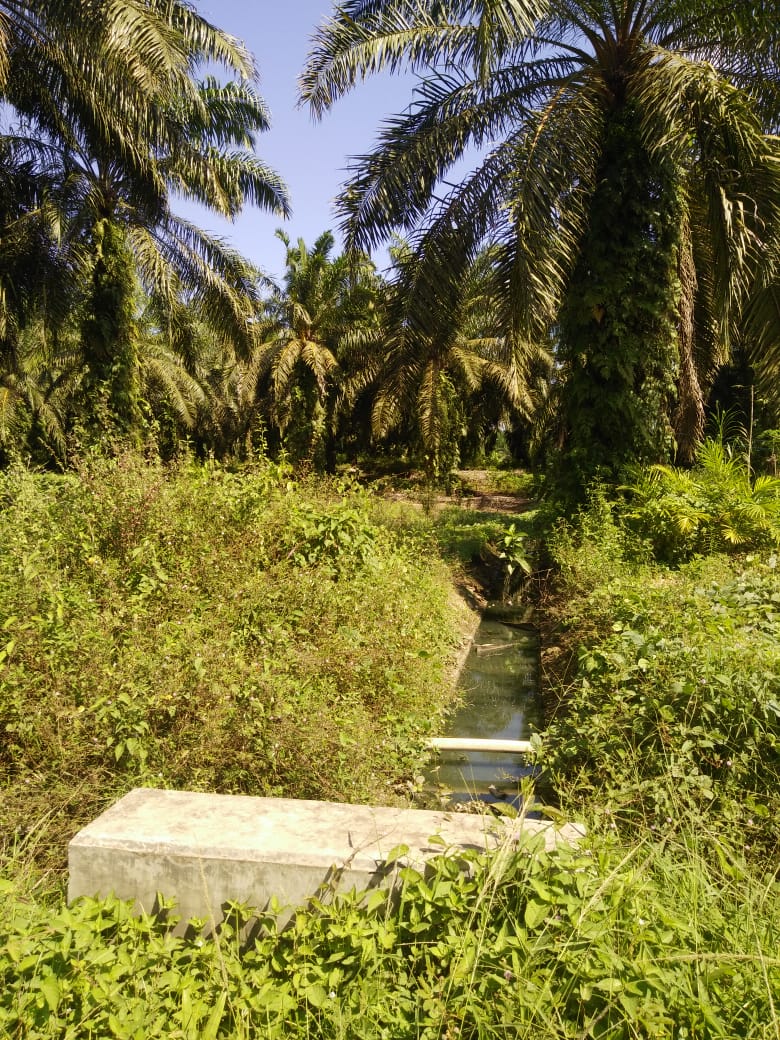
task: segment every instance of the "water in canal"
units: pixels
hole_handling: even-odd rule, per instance
[[[491,607],[484,612],[460,676],[459,685],[463,693],[463,704],[449,718],[441,736],[501,739],[529,739],[533,727],[538,731],[540,723],[539,675],[540,665],[538,632],[522,621],[523,610],[504,607]],[[476,798],[486,802],[503,801],[516,803],[520,779],[533,773],[529,760],[522,756],[490,752],[447,752],[439,752],[429,775],[429,782],[442,801],[461,802]]]

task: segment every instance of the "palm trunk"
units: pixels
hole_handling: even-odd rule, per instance
[[[676,248],[681,217],[672,172],[659,166],[640,145],[634,113],[626,106],[610,115],[589,214],[589,223],[560,317],[559,357],[565,381],[561,391],[565,444],[554,463],[553,478],[560,500],[572,506],[584,498],[589,485],[598,479],[617,484],[625,480],[633,463],[656,462],[668,457],[673,439],[669,417],[678,365],[676,346],[677,289]]]
[[[704,398],[695,361],[695,306],[697,282],[689,222],[686,215],[682,224],[678,257],[678,275],[680,286],[678,329],[679,370],[677,385],[677,402],[672,421],[676,442],[676,460],[678,464],[689,466],[693,463],[697,448],[703,436],[705,422]]]
[[[134,264],[126,242],[124,228],[111,218],[103,218],[94,226],[95,259],[85,317],[82,323],[82,343],[87,371],[88,409],[94,413],[92,418],[104,426],[106,419],[123,434],[137,435],[141,423],[136,323],[137,287]]]

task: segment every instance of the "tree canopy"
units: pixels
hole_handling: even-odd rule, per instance
[[[552,345],[556,362],[553,395],[558,404],[558,483],[573,496],[597,473],[616,480],[634,460],[659,460],[677,446],[690,454],[701,432],[704,400],[714,373],[738,340],[765,374],[778,364],[776,294],[780,173],[774,130],[780,116],[775,8],[739,2],[727,6],[707,0],[346,0],[317,32],[300,83],[302,100],[319,116],[362,79],[382,69],[412,69],[421,77],[410,106],[384,123],[373,151],[354,159],[339,209],[347,243],[365,249],[400,229],[410,234],[418,259],[406,293],[409,314],[422,313],[430,300],[444,297],[487,241],[492,243],[503,291],[504,327],[520,364],[539,343]],[[445,181],[449,170],[473,149],[482,150],[471,174],[452,186]]]
[[[139,418],[139,319],[142,311],[153,312],[170,348],[186,362],[194,323],[206,322],[225,346],[250,354],[254,343],[253,321],[260,307],[260,273],[227,244],[177,216],[172,205],[177,196],[191,199],[233,219],[245,205],[255,204],[286,217],[290,204],[283,181],[256,154],[257,135],[268,128],[268,112],[255,88],[256,70],[253,58],[239,41],[206,21],[188,3],[128,0],[115,4],[43,0],[32,7],[0,3],[0,98],[4,101],[0,172],[7,188],[0,220],[0,344],[6,368],[13,368],[21,331],[42,318],[50,333],[66,323],[76,327],[86,378],[81,385],[93,407],[98,396],[125,429],[136,426]],[[203,72],[208,68],[227,73],[227,83]]]

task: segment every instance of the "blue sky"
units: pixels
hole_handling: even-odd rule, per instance
[[[267,4],[251,0],[195,0],[199,11],[213,23],[243,40],[256,57],[260,71],[260,92],[271,110],[272,129],[259,138],[257,153],[283,177],[290,191],[294,216],[287,222],[251,207],[233,224],[218,219],[212,214],[179,205],[178,210],[209,230],[229,239],[244,254],[272,275],[280,275],[283,265],[283,245],[273,236],[276,228],[282,225],[293,240],[302,237],[310,246],[323,230],[336,230],[332,204],[344,179],[348,156],[369,150],[382,118],[407,106],[411,95],[411,80],[375,76],[339,102],[318,124],[313,121],[307,110],[296,108],[296,82],[309,48],[311,34],[333,9],[327,0],[290,0]],[[375,257],[381,267],[387,260],[383,252]]]

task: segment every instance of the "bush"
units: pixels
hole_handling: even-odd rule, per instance
[[[697,554],[752,550],[780,545],[780,477],[764,475],[753,478],[746,460],[733,452],[720,439],[709,439],[700,447],[694,469],[686,470],[657,465],[645,470],[633,485],[626,489],[630,499],[623,515],[629,526],[652,545],[658,559],[673,562],[688,559]]]
[[[444,670],[455,643],[449,575],[431,542],[418,535],[419,518],[404,526],[397,506],[390,517],[378,500],[335,484],[295,484],[281,467],[260,466],[235,474],[214,466],[164,469],[130,457],[111,462],[95,462],[78,474],[52,477],[16,471],[0,474],[0,759],[4,782],[0,837],[9,843],[37,818],[48,818],[48,839],[39,849],[61,864],[66,843],[78,826],[132,786],[142,784],[264,795],[386,802],[393,800],[393,785],[418,772],[424,741],[454,694]]]
[[[715,558],[671,572],[649,567],[613,578],[588,596],[568,601],[570,624],[589,633],[587,644],[580,647],[577,671],[560,714],[544,735],[543,765],[569,805],[589,806],[594,815],[641,833],[649,825],[661,834],[682,820],[706,821],[706,827],[731,828],[745,846],[774,850],[780,836],[777,826],[780,798],[780,597],[777,586],[777,558],[731,561]]]
[[[706,838],[675,836],[662,849],[644,841],[629,851],[609,840],[544,852],[532,841],[488,857],[471,853],[436,859],[425,874],[403,865],[396,892],[350,893],[298,912],[290,928],[279,934],[272,915],[260,914],[261,929],[244,939],[250,908],[233,905],[216,934],[202,939],[199,921],[186,938],[170,934],[171,907],[152,917],[132,918],[128,904],[84,899],[68,909],[20,899],[6,882],[0,912],[0,1032],[11,1037],[283,1037],[424,1040],[520,1037],[548,1040],[585,1036],[624,1040],[637,1037],[766,1038],[778,1035],[780,908],[763,884],[749,882],[726,845],[713,843],[720,856],[701,854]]]

